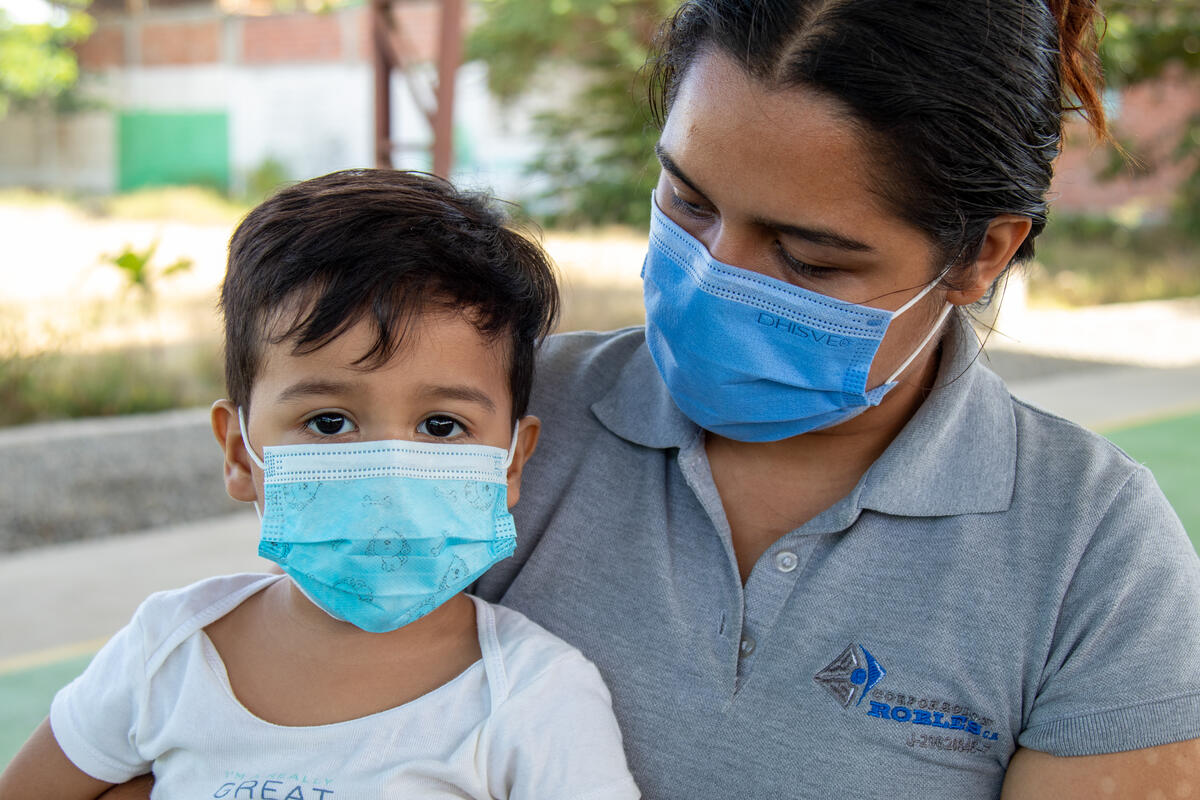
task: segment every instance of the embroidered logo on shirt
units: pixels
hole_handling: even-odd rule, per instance
[[[992,719],[978,714],[963,704],[952,704],[949,700],[908,695],[895,689],[889,681],[888,690],[874,688],[888,673],[874,656],[859,644],[851,643],[829,664],[813,676],[815,682],[829,691],[844,709],[862,705],[867,717],[892,723],[897,733],[904,731],[907,736],[906,746],[956,751],[964,753],[988,753],[999,736]],[[863,704],[869,693],[871,699]]]
[[[836,659],[814,676],[814,681],[826,688],[844,708],[860,704],[868,692],[886,675],[886,671],[872,655],[862,646],[851,643]]]

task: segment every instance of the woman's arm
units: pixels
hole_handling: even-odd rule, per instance
[[[103,794],[112,784],[94,778],[81,770],[67,758],[55,739],[47,718],[36,730],[0,776],[0,800],[22,800],[39,797],[61,800],[90,800]]]
[[[1004,781],[1001,800],[1093,800],[1106,797],[1119,798],[1168,798],[1200,796],[1200,738],[1181,742],[1137,750],[1092,756],[1058,757],[1034,750],[1021,748],[1012,757]]]

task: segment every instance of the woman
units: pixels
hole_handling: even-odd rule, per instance
[[[545,421],[538,455],[527,467],[517,554],[484,576],[477,593],[517,608],[584,650],[610,683],[634,774],[647,798],[1055,797],[1183,797],[1200,795],[1200,567],[1182,528],[1148,472],[1097,436],[1016,401],[978,359],[962,310],[985,298],[1012,263],[1028,260],[1046,219],[1046,194],[1061,139],[1064,95],[1074,95],[1097,133],[1104,133],[1089,37],[1098,11],[1083,0],[688,0],[664,29],[657,66],[664,119],[646,283],[647,328],[556,337],[545,346],[532,408]]]
[[[483,578],[480,595],[515,607],[578,646],[597,663],[612,689],[634,775],[648,798],[899,797],[1183,797],[1200,790],[1200,571],[1195,553],[1148,471],[1095,435],[1014,400],[978,357],[962,311],[985,298],[1012,263],[1026,261],[1046,220],[1046,195],[1062,132],[1063,96],[1074,96],[1097,134],[1106,131],[1096,88],[1093,3],[1055,0],[688,0],[664,29],[656,66],[665,118],[657,151],[662,168],[645,271],[646,329],[558,337],[546,346],[532,408],[546,424],[518,514],[519,552]]]

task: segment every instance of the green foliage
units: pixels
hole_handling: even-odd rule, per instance
[[[1200,5],[1193,0],[1107,0],[1102,4],[1107,22],[1101,49],[1101,54],[1108,84],[1114,87],[1121,87],[1160,77],[1173,63],[1192,73],[1200,70]]]
[[[56,13],[50,22],[31,24],[15,24],[0,7],[0,117],[4,116],[10,107],[26,105],[41,100],[63,98],[78,80],[78,65],[71,46],[87,38],[94,28],[94,20],[84,12],[87,0],[79,0],[72,4],[56,6]]]
[[[648,119],[645,76],[639,72],[658,24],[675,8],[676,0],[479,0],[483,19],[471,34],[467,56],[487,63],[491,90],[502,99],[511,99],[541,87],[550,76],[573,76],[577,67],[584,71],[584,83],[562,107],[538,116],[534,130],[544,148],[529,170],[547,177],[550,185],[542,198],[552,202],[551,224],[620,222],[645,225],[648,212],[646,200],[657,173],[651,150],[658,133]],[[1154,79],[1175,68],[1194,75],[1200,71],[1200,3],[1196,0],[1104,0],[1107,24],[1101,51],[1109,86],[1117,89]],[[1198,116],[1182,134],[1170,158],[1190,160],[1198,166],[1182,187],[1173,218],[1178,228],[1200,237],[1200,120]],[[1129,165],[1115,150],[1104,172],[1111,175],[1128,172]],[[1144,157],[1133,168],[1145,173],[1157,167]]]
[[[556,75],[578,86],[555,86],[553,90],[570,89],[571,98],[559,108],[539,114],[533,124],[544,149],[528,170],[547,178],[550,188],[541,197],[552,204],[546,221],[558,225],[618,223],[647,225],[649,210],[649,195],[657,176],[652,147],[658,135],[648,111],[646,76],[642,70],[658,25],[676,4],[675,0],[482,0],[483,21],[473,30],[468,45],[468,58],[483,60],[488,65],[490,90],[503,99],[512,99]]]
[[[269,157],[262,161],[246,175],[245,198],[250,205],[259,203],[278,189],[292,180],[285,165],[279,158]]]
[[[158,284],[162,279],[190,270],[193,265],[193,260],[183,257],[164,267],[157,267],[152,262],[160,242],[156,239],[142,251],[135,250],[131,245],[126,245],[122,251],[114,255],[102,255],[102,261],[116,267],[126,278],[128,288],[139,292],[143,300],[148,303],[153,300]]]

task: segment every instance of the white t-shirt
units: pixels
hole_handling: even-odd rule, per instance
[[[609,694],[594,666],[573,648],[514,611],[474,599],[482,659],[442,687],[403,705],[369,716],[330,725],[295,727],[273,725],[251,714],[233,695],[223,663],[203,629],[282,576],[244,574],[213,578],[146,599],[130,623],[103,648],[83,674],[55,696],[49,719],[57,742],[76,767],[101,780],[119,783],[152,770],[155,776],[154,797],[244,800],[343,800],[371,798],[636,798],[640,795],[627,768]]]

